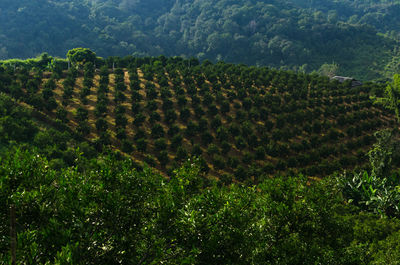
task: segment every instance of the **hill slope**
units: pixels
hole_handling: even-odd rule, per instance
[[[74,0],[66,1],[12,1],[6,0],[0,3],[1,16],[0,21],[3,26],[0,30],[0,59],[33,57],[45,51],[53,55],[64,57],[67,51],[73,48],[82,46],[91,48],[101,56],[119,55],[123,56],[131,54],[141,55],[194,56],[199,58],[255,65],[265,65],[288,69],[299,69],[309,72],[317,70],[325,63],[338,63],[339,73],[367,80],[385,76],[385,67],[396,54],[396,43],[393,39],[399,34],[397,16],[393,13],[400,5],[397,1],[391,4],[378,2],[362,3],[350,1],[312,1],[311,7],[308,1],[236,1],[235,3],[225,0],[216,1],[204,0],[167,1],[163,0],[141,1],[78,1]],[[374,17],[383,17],[380,24]],[[380,33],[388,33],[385,37]]]
[[[394,121],[391,114],[372,105],[368,94],[373,90],[382,91],[382,87],[376,84],[368,84],[353,89],[349,83],[339,84],[324,77],[253,67],[221,63],[196,65],[196,61],[161,57],[145,59],[133,59],[127,69],[118,68],[113,72],[105,66],[96,74],[89,63],[82,72],[64,72],[60,77],[57,73],[34,74],[23,71],[18,73],[4,72],[3,81],[8,79],[12,86],[3,86],[2,90],[33,106],[35,110],[56,119],[70,127],[78,136],[91,140],[97,151],[108,145],[129,155],[138,163],[146,162],[164,172],[168,172],[193,155],[201,157],[203,170],[211,175],[244,180],[265,175],[301,173],[311,176],[328,175],[337,170],[362,166],[367,162],[365,152],[374,141],[373,133],[380,128],[392,126]]]

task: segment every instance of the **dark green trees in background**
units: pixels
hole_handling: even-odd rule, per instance
[[[200,60],[223,61],[256,65],[266,65],[277,68],[291,69],[301,72],[320,71],[325,74],[332,74],[338,68],[340,74],[366,79],[389,77],[398,69],[399,51],[396,47],[396,42],[399,38],[399,18],[395,15],[399,8],[399,3],[395,1],[350,1],[340,0],[332,2],[315,1],[310,4],[306,1],[294,0],[272,1],[267,3],[241,0],[236,2],[207,0],[178,2],[161,0],[139,1],[127,4],[130,1],[116,1],[112,2],[71,0],[63,1],[34,1],[21,0],[16,3],[0,2],[4,20],[0,34],[3,38],[0,48],[0,59],[21,58],[29,58],[46,51],[53,56],[64,57],[65,53],[73,47],[88,47],[101,56],[155,56],[161,54],[169,56],[183,55],[187,57],[197,57],[186,61],[185,67],[196,67]],[[71,64],[80,65],[96,61],[95,54],[86,48],[76,48],[67,53]],[[40,56],[32,65],[53,69],[60,73],[61,68],[65,69],[66,63],[53,62],[48,56]],[[207,85],[198,77],[195,82],[206,91]],[[107,63],[110,67],[123,61],[112,58]],[[168,83],[166,78],[160,76],[159,81],[162,86]],[[216,76],[209,72],[207,78],[214,83]],[[16,61],[11,60],[5,63],[9,66],[16,66]]]

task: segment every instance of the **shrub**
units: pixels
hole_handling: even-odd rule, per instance
[[[206,131],[202,133],[201,136],[202,143],[205,145],[209,145],[208,144],[212,143],[213,139],[213,136],[207,131]]]
[[[188,156],[186,149],[181,146],[179,146],[177,150],[176,157],[174,158],[178,161],[182,161],[185,160]]]
[[[108,129],[108,125],[106,120],[102,118],[100,118],[96,121],[95,126],[96,124],[96,129],[100,132],[104,132]]]
[[[154,157],[150,155],[146,155],[144,158],[145,163],[146,163],[150,166],[155,167],[156,165],[156,161]]]
[[[154,139],[163,137],[165,133],[163,127],[159,124],[155,124],[151,129],[151,134]]]
[[[157,154],[157,158],[159,161],[161,165],[161,166],[165,167],[168,163],[169,161],[168,152],[164,150],[165,151],[162,151]]]
[[[255,156],[257,160],[261,160],[265,158],[265,150],[263,146],[260,146],[256,148],[255,152]]]
[[[221,113],[225,114],[229,112],[230,110],[230,106],[229,102],[225,100],[225,101],[222,102],[221,105],[220,109]]]
[[[58,108],[56,114],[56,118],[60,120],[64,123],[68,123],[68,116],[67,118],[68,111],[66,109],[62,108]]]
[[[128,121],[124,114],[119,113],[115,115],[115,121],[116,127],[123,127],[123,128],[127,126]]]
[[[193,144],[192,152],[191,152],[193,156],[197,156],[197,157],[201,156],[202,152],[201,148],[199,144],[195,144],[194,146]]]
[[[157,139],[154,143],[155,149],[157,151],[162,151],[167,149],[167,143],[165,138],[161,138]]]
[[[177,119],[177,115],[175,111],[176,110],[171,109],[169,110],[165,113],[165,122],[168,124],[172,124]]]
[[[143,138],[140,138],[136,140],[136,146],[138,151],[142,152],[146,152],[147,148],[147,140]]]
[[[246,148],[246,143],[243,137],[241,136],[236,136],[235,139],[235,143],[236,147],[240,150],[244,150],[242,149]]]
[[[117,128],[116,135],[117,139],[122,140],[126,139],[127,135],[126,134],[126,130],[123,128]]]
[[[176,148],[180,147],[182,143],[183,137],[181,136],[183,135],[177,134],[173,136],[171,140],[171,148],[175,150],[176,150]]]
[[[248,174],[247,170],[241,165],[239,165],[235,171],[234,176],[235,174],[235,178],[239,181],[243,181],[247,178]]]
[[[192,121],[189,121],[187,125],[187,127],[185,131],[185,134],[190,137],[191,136],[195,136],[199,130],[198,124]]]
[[[132,122],[134,126],[139,127],[146,121],[146,116],[144,114],[140,113],[138,115],[137,113],[134,117],[134,118],[133,122]]]
[[[88,119],[88,110],[84,108],[80,107],[78,107],[76,114],[76,119],[79,121],[84,121]]]
[[[122,139],[122,151],[129,154],[130,153],[134,150],[133,147],[132,143],[128,140],[124,139],[123,141]]]
[[[88,123],[86,122],[88,121],[79,121],[78,125],[76,129],[78,133],[82,136],[85,136],[89,134],[90,132],[90,127]]]
[[[212,160],[214,165],[217,169],[221,169],[220,170],[225,168],[226,164],[225,165],[225,160],[223,156],[216,154],[214,156],[213,154]]]
[[[207,149],[207,153],[211,156],[213,156],[215,154],[219,154],[219,148],[214,144],[212,143],[208,145]]]
[[[187,121],[190,117],[191,113],[189,109],[185,107],[182,110],[181,108],[180,114],[180,118],[183,122],[187,122]]]
[[[168,132],[167,132],[169,136],[175,136],[175,135],[180,133],[181,130],[180,129],[176,124],[174,124],[170,126]]]

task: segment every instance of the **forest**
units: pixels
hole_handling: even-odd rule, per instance
[[[46,1],[38,0],[23,0],[17,1],[5,0],[0,3],[0,21],[3,26],[0,30],[0,59],[20,58],[24,59],[34,57],[46,52],[53,56],[64,57],[67,51],[76,47],[89,47],[102,57],[131,55],[138,56],[174,56],[195,57],[202,61],[207,59],[213,62],[222,61],[306,72],[319,71],[323,65],[336,65],[336,74],[351,76],[362,80],[389,79],[399,70],[399,52],[397,47],[400,31],[398,14],[400,7],[400,1],[350,1],[346,0],[334,1],[300,0],[270,1],[186,0],[175,1],[169,0],[139,0],[135,1],[119,0],[87,0],[83,1],[71,0]]]
[[[276,69],[178,57],[98,57],[89,49],[76,48],[68,51],[67,59],[56,59],[44,53],[38,58],[0,66],[0,263],[8,264],[12,259],[24,264],[395,264],[399,261],[400,205],[400,185],[398,127],[400,106],[396,98],[400,93],[400,78],[397,74],[390,83],[365,82],[362,86],[353,86],[350,81],[340,83],[325,76]]]

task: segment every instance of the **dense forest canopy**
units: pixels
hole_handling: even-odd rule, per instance
[[[354,76],[363,79],[373,79],[382,77],[398,68],[398,62],[395,48],[398,37],[400,24],[397,11],[400,6],[398,1],[285,1],[227,1],[196,0],[166,1],[155,0],[149,1],[104,0],[90,1],[7,1],[0,3],[0,21],[3,26],[0,30],[0,59],[34,57],[45,51],[52,55],[64,57],[67,51],[76,47],[89,47],[101,56],[123,56],[131,54],[142,55],[194,56],[200,59],[220,60],[255,65],[262,65],[306,71],[318,70],[325,63],[335,63],[339,65],[338,73]]]

